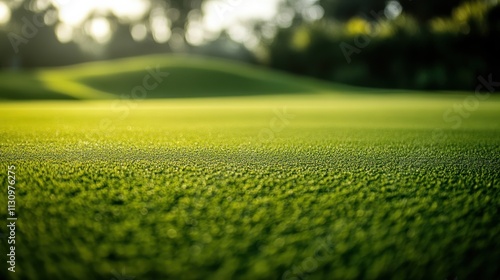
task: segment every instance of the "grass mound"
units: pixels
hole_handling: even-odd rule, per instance
[[[349,88],[329,84],[307,78],[297,77],[259,67],[219,59],[178,55],[154,55],[100,62],[95,62],[50,69],[40,69],[32,73],[14,72],[5,72],[0,74],[0,81],[9,81],[0,85],[0,99],[102,99],[115,98],[123,96],[138,96],[146,98],[167,98],[240,96],[251,95],[288,94],[302,94],[343,89]],[[147,89],[144,93],[133,93],[137,85]],[[146,78],[155,72],[151,78]]]
[[[0,100],[32,100],[69,99],[74,99],[76,98],[65,93],[61,93],[47,88],[44,82],[36,77],[36,73],[31,71],[27,72],[11,72],[5,71],[0,73]]]

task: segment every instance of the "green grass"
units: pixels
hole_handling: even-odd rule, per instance
[[[106,99],[124,96],[132,96],[134,87],[143,85],[144,78],[149,75],[148,68],[154,72],[157,68],[161,73],[168,73],[169,77],[163,77],[159,84],[153,77],[146,83],[157,86],[148,90],[144,98],[172,98],[256,95],[303,93],[319,92],[333,87],[329,84],[306,78],[291,77],[288,75],[254,66],[216,59],[178,55],[155,55],[115,60],[111,64],[107,61],[89,63],[72,66],[47,69],[40,69],[29,72],[6,72],[0,73],[0,99]],[[351,87],[337,86],[338,88],[347,89]]]
[[[256,66],[213,58],[179,55],[153,55],[131,58],[119,59],[112,61],[95,62],[63,67],[44,69],[38,69],[27,72],[0,71],[0,99],[10,100],[39,99],[78,99],[82,100],[97,99],[130,98],[136,96],[143,98],[178,98],[211,97],[244,96],[290,94],[307,94],[327,92],[360,93],[392,93],[401,91],[360,88],[337,84],[332,84],[304,77],[298,77]],[[144,94],[132,91],[135,87],[143,85],[144,78],[149,75],[148,69],[156,70],[169,75]],[[156,83],[156,79],[151,79],[146,82],[152,85]]]
[[[18,220],[16,251],[16,274],[6,272],[6,240],[0,242],[3,266],[0,277],[12,279],[118,279],[116,272],[144,279],[442,279],[456,273],[459,279],[498,279],[500,272],[500,173],[500,98],[493,96],[483,102],[456,130],[442,119],[443,112],[464,100],[466,95],[348,95],[311,92],[306,94],[212,98],[110,101],[11,102],[0,104],[0,179],[4,184],[0,205],[7,206],[5,183],[8,165],[15,164]],[[274,111],[284,109],[291,115],[284,123],[277,121]],[[436,128],[442,129],[443,134],[435,135]],[[0,218],[6,223],[5,209]]]
[[[75,99],[75,98],[64,93],[54,91],[47,88],[42,80],[36,78],[36,72],[31,71],[27,72],[20,72],[4,71],[0,73],[0,100],[28,100],[37,99],[41,100],[48,99]]]

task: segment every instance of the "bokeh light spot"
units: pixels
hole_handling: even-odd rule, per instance
[[[11,17],[11,12],[9,8],[4,2],[0,2],[0,25],[2,25],[8,23]]]

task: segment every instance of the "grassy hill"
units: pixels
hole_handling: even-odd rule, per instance
[[[18,100],[41,99],[74,99],[76,98],[68,94],[52,90],[46,87],[44,82],[40,79],[37,76],[38,71],[16,72],[5,71],[0,73],[0,100]]]
[[[147,98],[167,98],[233,96],[310,93],[329,91],[353,91],[357,88],[331,84],[308,78],[298,77],[264,68],[226,60],[194,56],[176,55],[155,55],[81,64],[72,66],[38,70],[29,72],[0,72],[0,99],[100,99],[115,98],[121,96],[132,96],[133,90],[138,86],[143,86],[144,80],[151,72],[158,71],[165,76],[159,84],[153,77],[147,81],[148,85],[157,85],[135,95]]]

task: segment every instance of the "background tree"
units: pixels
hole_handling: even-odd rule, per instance
[[[308,21],[303,18],[298,7],[312,1],[288,0],[286,6],[293,7],[296,12],[294,23],[289,27],[278,29],[276,36],[267,44],[268,56],[268,64],[272,67],[302,75],[306,75],[327,80],[370,87],[426,89],[474,89],[478,76],[500,75],[494,61],[499,47],[499,5],[488,1],[445,1],[439,4],[424,0],[399,2],[389,1],[386,8],[384,1],[355,0],[351,1],[318,1],[324,11],[324,18],[314,21]],[[390,5],[402,8],[391,16],[387,16],[384,11],[391,12]],[[350,47],[347,53],[340,47],[346,45]],[[381,16],[373,18],[373,12]]]
[[[0,27],[0,32],[4,35],[0,41],[0,48],[2,52],[0,56],[1,65],[9,67],[18,64],[22,67],[51,66],[70,64],[84,61],[159,52],[167,52],[181,49],[185,44],[186,26],[193,14],[201,14],[203,0],[185,0],[181,1],[165,0],[149,0],[149,9],[142,18],[132,20],[119,17],[110,12],[95,11],[86,16],[81,26],[72,27],[72,38],[67,42],[62,42],[56,35],[58,26],[63,25],[58,16],[59,8],[58,3],[70,4],[69,0],[17,0],[8,2],[11,14],[11,20],[5,25]],[[88,24],[94,19],[104,19],[109,25],[111,30],[110,37],[103,42],[98,42],[87,31]],[[132,30],[135,25],[142,25],[145,34],[144,38],[137,40],[131,34]],[[155,36],[156,29],[161,29],[163,37]]]
[[[340,21],[347,21],[356,16],[362,17],[364,16],[368,16],[373,12],[377,13],[385,11],[384,10],[389,2],[394,2],[402,7],[404,13],[413,17],[419,21],[423,22],[436,17],[449,16],[454,8],[461,4],[466,0],[444,0],[440,1],[426,0],[390,0],[392,1],[384,0],[319,0],[318,3],[324,10],[324,17],[328,19],[332,19]],[[285,0],[285,6],[293,7],[299,10],[306,5],[315,1],[297,0]]]
[[[346,21],[355,16],[368,15],[372,11],[378,12],[379,11],[383,11],[386,5],[387,0],[351,0],[347,1],[343,0],[320,0],[319,3],[323,8],[325,12],[325,17],[342,21]],[[418,1],[419,4],[424,1]]]
[[[467,0],[442,0],[438,1],[426,0],[401,0],[400,3],[403,8],[404,13],[408,14],[412,16],[420,22],[424,22],[428,20],[433,18],[438,17],[450,16],[454,8],[458,7],[458,6],[463,3]],[[485,2],[486,1],[480,0],[477,2],[481,1]]]

